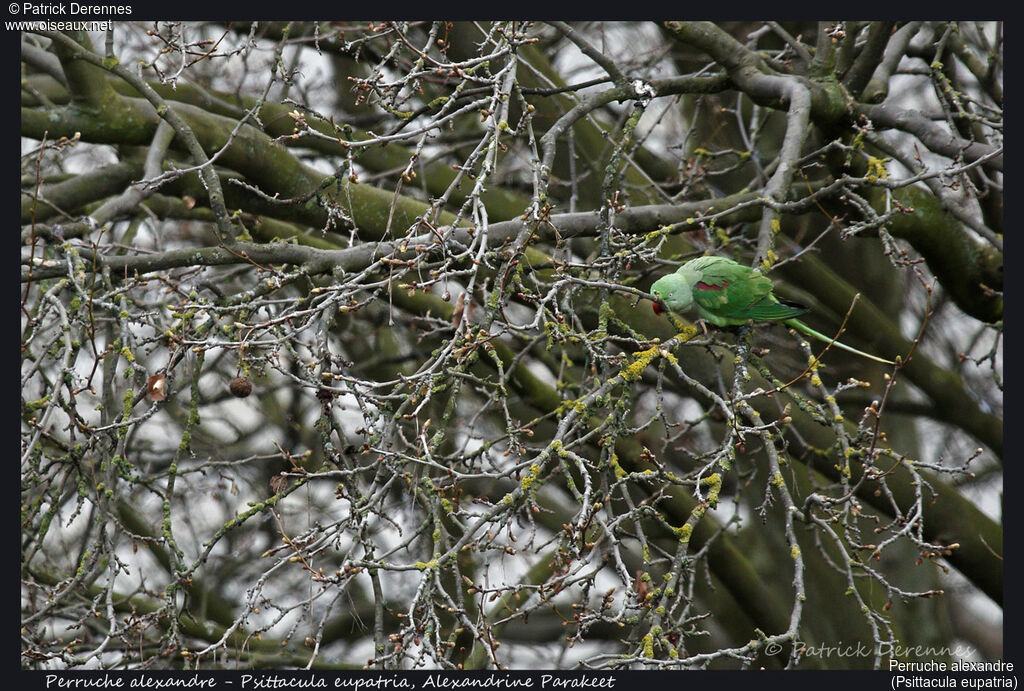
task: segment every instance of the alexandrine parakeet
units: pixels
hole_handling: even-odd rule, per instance
[[[680,312],[692,309],[704,320],[718,326],[740,326],[752,320],[781,322],[807,335],[836,347],[881,363],[894,364],[890,361],[860,351],[832,339],[814,330],[795,318],[808,310],[803,306],[781,300],[774,295],[772,282],[758,271],[726,258],[714,256],[704,256],[692,260],[679,267],[676,272],[659,278],[650,289],[672,311]],[[663,306],[655,301],[653,310],[660,315]]]

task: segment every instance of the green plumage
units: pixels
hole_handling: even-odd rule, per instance
[[[893,363],[842,344],[812,329],[795,318],[807,311],[805,307],[780,300],[774,295],[772,282],[757,270],[739,264],[731,259],[713,256],[707,256],[694,259],[680,266],[675,273],[660,278],[652,286],[651,291],[670,309],[677,312],[692,310],[700,317],[717,326],[739,326],[751,321],[780,321],[807,335],[845,350],[882,363]]]

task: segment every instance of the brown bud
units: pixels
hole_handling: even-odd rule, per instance
[[[232,395],[239,398],[245,398],[251,394],[253,386],[250,380],[247,377],[241,376],[239,377],[233,378],[229,384],[229,389]]]
[[[462,321],[465,307],[466,296],[466,292],[462,292],[457,299],[454,308],[451,320],[452,326],[457,329]]]
[[[649,590],[648,583],[644,580],[643,575],[644,575],[642,570],[637,570],[634,585],[634,589],[637,595],[638,601],[642,603],[646,601]]]

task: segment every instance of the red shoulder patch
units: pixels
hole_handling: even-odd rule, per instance
[[[712,285],[701,281],[696,283],[696,287],[705,290],[710,290],[717,291],[723,289],[729,285],[729,281],[723,281],[721,285]]]

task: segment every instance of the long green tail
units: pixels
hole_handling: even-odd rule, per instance
[[[846,345],[814,330],[802,322],[797,319],[793,318],[784,321],[783,323],[805,334],[825,343],[831,344],[838,348],[880,363],[891,365],[896,364],[892,361],[888,360],[869,354]]]

